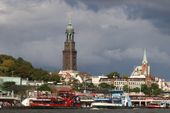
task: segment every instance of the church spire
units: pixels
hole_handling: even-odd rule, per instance
[[[72,23],[71,16],[70,16],[68,21],[68,25],[72,25]]]
[[[146,49],[144,49],[144,52],[142,64],[147,64],[149,62],[147,60]]]

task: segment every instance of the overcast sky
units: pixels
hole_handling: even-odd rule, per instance
[[[26,60],[32,62],[34,66],[43,68],[51,71],[60,70],[62,67],[62,54],[65,38],[65,31],[68,21],[69,15],[72,15],[72,21],[75,31],[75,36],[76,48],[78,52],[78,69],[96,75],[106,74],[113,71],[116,71],[122,74],[126,74],[130,75],[134,67],[142,64],[143,51],[146,47],[149,64],[151,67],[152,75],[161,77],[170,80],[170,46],[170,1],[168,0],[0,0],[0,54],[7,54],[16,57],[22,57]]]

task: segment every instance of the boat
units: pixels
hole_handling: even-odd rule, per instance
[[[146,107],[147,108],[170,108],[170,104],[166,102],[151,102],[153,103],[149,103]]]
[[[96,99],[95,99],[93,103],[91,105],[92,108],[110,108],[108,109],[119,107],[123,105],[118,103],[113,103],[112,98],[98,98]]]
[[[56,96],[58,97],[47,96],[32,98],[27,98],[22,101],[22,105],[26,107],[33,108],[81,108],[80,100],[79,96],[73,95],[68,96],[68,95],[65,94],[64,96]]]
[[[131,108],[132,106],[131,100],[130,99],[128,95],[124,93],[122,92],[124,91],[111,91],[110,94],[111,92],[111,96],[109,97],[98,97],[94,99],[94,102],[92,102],[91,107],[92,108],[107,108],[111,109],[120,108]]]

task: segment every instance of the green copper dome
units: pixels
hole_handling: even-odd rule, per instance
[[[67,26],[66,31],[68,33],[74,33],[74,29],[70,20]]]

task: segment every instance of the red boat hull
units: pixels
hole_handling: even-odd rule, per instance
[[[61,104],[33,104],[29,107],[34,108],[45,108],[43,109],[52,108],[81,108],[81,107],[80,103],[79,105],[72,106],[68,106]]]
[[[41,100],[43,99],[32,100],[30,103],[30,107],[33,108],[81,108],[81,106],[80,102],[77,102],[71,99],[61,99],[63,100],[59,99],[55,99],[53,98],[54,99]]]

